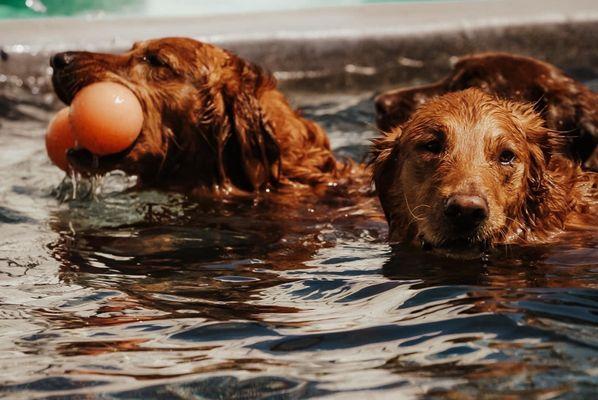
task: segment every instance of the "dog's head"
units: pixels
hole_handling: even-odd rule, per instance
[[[210,45],[186,38],[167,38],[136,43],[128,52],[121,54],[108,54],[85,52],[67,52],[54,55],[51,60],[54,88],[59,98],[68,105],[80,89],[89,84],[100,81],[112,81],[128,87],[138,98],[143,107],[144,123],[141,134],[131,147],[120,153],[102,157],[95,161],[87,150],[77,149],[69,151],[69,160],[76,171],[92,174],[117,169],[140,176],[146,182],[157,182],[167,176],[170,183],[211,186],[231,184],[244,190],[253,190],[276,181],[277,166],[280,157],[278,145],[267,122],[263,117],[259,101],[259,94],[276,86],[273,78],[257,67],[226,51]]]
[[[447,94],[428,101],[415,111],[408,121],[374,144],[373,159],[374,178],[379,196],[390,226],[391,241],[408,241],[418,239],[437,247],[459,248],[509,239],[509,235],[519,235],[534,227],[538,218],[544,218],[552,183],[546,172],[549,159],[562,146],[557,135],[544,127],[543,121],[529,105],[499,99],[475,88]],[[551,207],[563,206],[551,198]]]

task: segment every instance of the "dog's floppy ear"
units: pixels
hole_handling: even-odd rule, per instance
[[[396,147],[396,142],[400,136],[401,132],[401,128],[395,128],[391,133],[384,133],[381,137],[373,139],[370,151],[369,164],[373,170],[373,176],[374,180],[381,178],[380,175],[384,173],[387,168],[389,168],[393,157],[396,158],[397,154],[392,154],[397,152]]]
[[[598,95],[592,92],[588,91],[579,96],[580,105],[578,106],[577,113],[579,128],[579,134],[578,138],[574,139],[574,151],[579,155],[581,160],[586,168],[598,173],[598,109],[596,105],[598,102]]]
[[[521,125],[528,143],[529,163],[527,167],[527,190],[525,204],[523,208],[524,217],[532,228],[539,224],[543,225],[542,230],[547,231],[552,228],[561,229],[564,223],[564,219],[569,209],[569,204],[567,200],[568,184],[574,181],[573,176],[575,169],[573,162],[565,156],[567,145],[567,139],[562,133],[546,128],[543,119],[535,113],[530,105],[523,105],[512,108],[515,115],[522,123]]]
[[[382,93],[375,97],[376,121],[377,127],[382,130],[390,130],[399,125],[404,124],[418,107],[432,98],[445,93],[444,85],[444,81],[440,81],[432,84],[393,90]]]
[[[372,178],[374,181],[377,193],[388,222],[392,225],[392,198],[391,190],[396,174],[396,169],[400,168],[399,161],[399,150],[397,142],[402,132],[401,127],[396,127],[389,133],[379,138],[373,139],[370,151],[370,156],[369,165],[372,170]]]
[[[277,182],[279,178],[280,160],[280,149],[271,127],[265,116],[258,100],[259,91],[275,86],[272,77],[258,67],[235,56],[231,55],[232,75],[226,79],[222,87],[222,95],[225,112],[221,142],[222,160],[226,176],[237,186],[242,189],[255,190]]]

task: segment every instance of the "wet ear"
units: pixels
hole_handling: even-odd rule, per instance
[[[235,57],[235,74],[227,80],[222,89],[222,95],[225,113],[221,143],[222,147],[222,159],[226,176],[237,186],[243,189],[255,190],[278,181],[280,164],[280,151],[278,143],[270,125],[266,119],[257,97],[260,89],[271,81],[269,76],[259,68]]]
[[[376,123],[378,128],[384,130],[388,130],[397,125],[403,123],[411,112],[412,112],[413,106],[407,102],[404,101],[404,97],[401,90],[393,90],[378,95],[374,99],[376,114]]]
[[[375,97],[376,121],[378,128],[384,130],[390,130],[397,126],[405,123],[416,109],[430,99],[444,93],[444,82],[439,82],[432,84],[400,89],[388,91]]]
[[[574,150],[584,162],[584,166],[589,169],[598,172],[598,112],[596,112],[596,102],[594,99],[598,98],[593,93],[585,96],[581,99],[581,106],[578,111],[579,119],[580,133],[579,138],[574,141],[575,148]]]
[[[374,175],[374,179],[388,167],[392,160],[393,156],[393,152],[397,152],[397,142],[402,132],[402,129],[398,127],[393,130],[389,133],[384,133],[382,137],[373,139],[369,154],[370,157],[369,164],[373,169]]]
[[[530,155],[532,159],[536,164],[547,165],[554,159],[558,159],[565,158],[568,150],[568,138],[563,134],[545,127],[543,121],[540,117],[536,117],[537,121],[529,125],[524,127],[526,139],[530,145]]]
[[[572,161],[563,156],[567,146],[567,140],[559,133],[537,125],[528,127],[526,134],[529,145],[529,161],[527,177],[527,186],[528,186],[525,210],[527,218],[532,228],[536,221],[541,221],[546,226],[552,225],[557,228],[562,228],[562,215],[555,211],[568,209],[566,182],[570,172],[574,169]]]
[[[479,88],[480,90],[484,90],[484,72],[479,70],[474,60],[464,59],[461,60],[455,65],[451,74],[446,80],[448,89],[451,91],[455,91],[464,90],[473,87]]]
[[[512,115],[515,129],[520,131],[524,136],[528,144],[529,151],[532,164],[542,168],[549,164],[554,157],[561,157],[566,154],[568,142],[566,136],[545,126],[545,121],[539,114],[535,112],[532,105],[518,102],[513,102],[506,100],[499,100]]]
[[[380,201],[387,217],[390,223],[390,218],[391,206],[389,196],[389,190],[393,185],[393,181],[396,175],[396,169],[400,168],[399,161],[399,150],[398,141],[402,133],[402,129],[398,127],[382,137],[373,140],[370,152],[370,158],[369,165],[372,170],[372,175]]]

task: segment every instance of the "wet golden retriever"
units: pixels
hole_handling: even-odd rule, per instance
[[[562,134],[546,127],[545,122],[530,104],[500,98],[475,88],[445,94],[429,99],[413,112],[405,122],[393,128],[389,134],[374,143],[372,165],[376,188],[390,228],[390,239],[394,242],[421,242],[427,246],[453,249],[476,248],[498,243],[531,242],[548,241],[569,223],[595,219],[597,201],[596,184],[598,174],[582,171],[578,162],[564,155],[567,142]]]
[[[227,51],[212,45],[185,38],[166,38],[137,43],[125,54],[106,54],[86,52],[67,52],[54,55],[51,60],[54,88],[59,98],[68,105],[82,87],[98,81],[112,81],[122,84],[134,92],[141,102],[145,119],[141,134],[131,147],[120,153],[96,159],[85,149],[71,149],[68,155],[71,165],[79,172],[93,174],[119,169],[139,177],[142,185],[157,186],[183,190],[206,189],[214,193],[235,191],[252,192],[285,185],[314,187],[331,183],[349,174],[350,165],[338,162],[333,155],[326,135],[317,124],[304,118],[292,109],[282,93],[277,90],[274,78],[261,68]]]

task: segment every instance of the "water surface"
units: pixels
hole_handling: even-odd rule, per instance
[[[192,199],[178,193],[126,190],[133,182],[118,174],[108,177],[95,197],[61,202],[57,200],[62,174],[48,163],[43,145],[43,129],[58,105],[46,86],[4,78],[0,98],[0,397],[15,399],[56,398],[67,399],[192,398],[285,399],[311,397],[364,398],[368,396],[446,398],[592,398],[597,389],[598,323],[598,238],[587,232],[571,232],[558,245],[501,248],[484,260],[455,261],[415,249],[385,245],[386,224],[370,212],[342,197],[319,202],[307,198],[298,207],[275,205],[266,198],[226,203]],[[373,131],[372,92],[328,94],[290,92],[291,99],[329,131],[338,154],[361,160]],[[597,73],[584,70],[584,79],[595,84]]]

